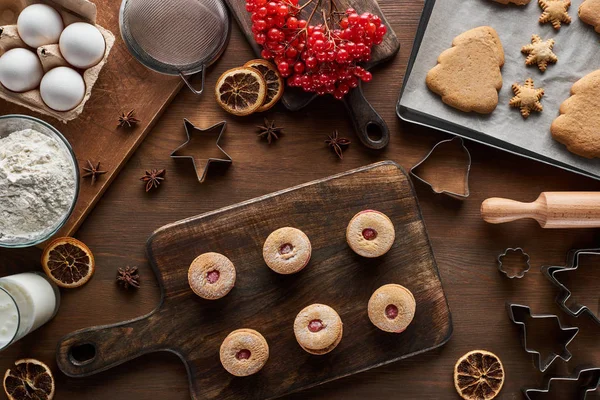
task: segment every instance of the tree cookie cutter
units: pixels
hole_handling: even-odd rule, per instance
[[[596,315],[591,309],[584,305],[575,303],[570,306],[566,304],[573,293],[563,284],[562,284],[557,276],[565,272],[574,272],[578,269],[580,261],[580,256],[585,255],[589,255],[600,256],[600,249],[583,249],[571,251],[568,255],[566,266],[546,266],[542,267],[542,273],[549,279],[551,283],[559,289],[559,292],[556,297],[556,302],[565,312],[574,317],[578,317],[586,312],[597,324],[600,324],[600,315]]]
[[[202,183],[205,181],[208,170],[211,163],[222,163],[231,164],[233,161],[229,155],[219,146],[219,142],[226,128],[226,121],[220,122],[206,129],[201,129],[197,127],[188,120],[184,118],[184,125],[187,137],[187,141],[182,144],[171,153],[170,157],[174,159],[184,158],[192,160],[196,173],[199,182]],[[191,155],[182,155],[181,153],[193,140],[195,134],[214,134],[218,131],[218,135],[216,141],[216,146],[223,155],[223,158],[208,157],[209,158],[201,158]]]
[[[579,327],[563,327],[557,315],[533,315],[530,307],[523,305],[512,303],[507,303],[506,305],[510,320],[517,325],[521,326],[521,342],[526,352],[534,355],[533,360],[535,365],[541,372],[545,372],[558,357],[567,362],[573,357],[567,347],[575,337],[579,331]],[[542,354],[528,345],[527,340],[527,319],[552,319],[556,320],[557,326],[561,336],[561,346],[562,350],[560,354],[550,352],[542,361]]]
[[[504,252],[497,256],[498,270],[510,279],[516,278],[519,279],[524,277],[526,273],[530,270],[531,266],[530,261],[530,256],[520,247],[515,248],[507,248]],[[513,275],[508,271],[504,267],[503,258],[507,256],[509,252],[512,253],[521,253],[522,257],[524,261],[524,266],[520,271]]]
[[[600,386],[600,368],[578,368],[573,375],[565,377],[552,377],[546,380],[543,388],[525,388],[522,390],[526,399],[531,400],[535,400],[539,398],[538,394],[550,394],[553,382],[576,382],[578,387],[576,400],[585,400],[588,394],[597,390]]]
[[[461,137],[456,137],[438,142],[423,159],[413,166],[409,171],[410,175],[430,187],[434,193],[447,195],[456,199],[463,200],[470,196],[469,183],[469,176],[472,162],[470,154]],[[443,152],[454,151],[458,149],[464,155],[465,161],[464,166],[459,168],[455,165],[449,165],[448,160],[450,155]],[[427,164],[432,164],[431,168],[440,170],[442,172],[434,174],[442,181],[439,185],[430,178],[425,178],[424,170]],[[449,188],[448,185],[454,180],[447,177],[454,178],[459,174],[465,178],[461,181],[462,189]]]

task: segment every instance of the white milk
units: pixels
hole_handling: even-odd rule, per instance
[[[0,349],[19,339],[49,321],[56,313],[59,303],[59,293],[46,278],[35,273],[22,273],[15,275],[0,278],[0,287],[6,291],[0,290]]]

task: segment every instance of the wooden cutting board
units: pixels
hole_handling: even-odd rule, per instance
[[[389,139],[389,130],[386,123],[365,98],[360,84],[359,87],[353,90],[346,96],[344,101],[347,108],[357,134],[362,143],[369,148],[380,149],[388,145]],[[353,7],[358,13],[369,12],[381,17],[383,23],[388,27],[388,31],[380,45],[373,47],[372,58],[364,67],[368,69],[392,59],[398,52],[400,48],[399,40],[379,6],[376,0],[335,0],[339,10],[345,10]],[[225,0],[256,55],[259,59],[262,48],[255,42],[251,28],[252,24],[249,13],[245,8],[246,0]],[[306,106],[315,98],[315,94],[307,93],[298,88],[287,87],[282,99],[283,104],[291,111],[296,111]],[[304,9],[300,15],[304,18],[308,18],[313,8],[312,4]],[[322,23],[322,19],[317,12],[311,21],[311,25]],[[302,0],[299,4],[304,5],[307,0]],[[328,5],[329,1],[322,1]],[[335,101],[332,96],[330,101]]]
[[[26,108],[0,100],[0,114],[21,114],[32,115],[49,123],[59,130],[69,141],[76,155],[80,167],[87,166],[87,160],[101,163],[100,168],[109,172],[101,176],[92,187],[89,179],[82,179],[78,201],[70,218],[56,236],[68,236],[75,232],[115,178],[122,167],[140,144],[164,110],[182,86],[182,80],[178,77],[165,76],[151,71],[147,69],[130,56],[120,36],[119,23],[119,14],[120,2],[112,0],[94,0],[98,10],[97,23],[112,32],[116,38],[115,44],[103,68],[81,115],[66,125],[51,117],[38,114]],[[3,11],[6,1],[0,0],[0,26],[14,24],[19,13],[25,5],[14,0],[7,3],[16,7],[10,8],[10,13]],[[126,113],[133,109],[141,123],[133,129],[116,128],[121,111]],[[147,168],[159,168],[159,165],[147,165]],[[140,177],[145,172],[140,168]]]
[[[386,161],[309,183],[165,226],[154,233],[147,242],[148,255],[162,289],[162,301],[155,311],[138,319],[110,326],[94,327],[69,334],[58,343],[57,364],[64,373],[72,377],[87,376],[110,368],[149,352],[170,351],[178,355],[187,367],[192,399],[261,399],[277,397],[411,356],[440,346],[448,340],[452,331],[451,317],[427,234],[411,184],[405,172],[395,163]],[[328,304],[338,311],[344,324],[343,340],[335,350],[324,356],[309,355],[297,344],[292,327],[296,314],[304,307],[316,302]],[[345,241],[345,226],[357,212],[371,208],[384,212],[394,221],[397,238],[391,250],[380,259],[365,259],[352,252]],[[219,363],[219,348],[224,338],[232,331],[241,327],[256,329],[264,335],[270,346],[270,359],[262,370],[252,377],[234,378]],[[387,283],[400,283],[411,290],[417,302],[415,319],[403,334],[381,332],[370,323],[367,313],[367,303],[374,290]],[[269,233],[282,226],[292,226],[302,229],[311,239],[313,251],[309,265],[297,275],[277,275],[264,264],[261,246]],[[187,271],[192,260],[200,254],[209,251],[224,253],[237,267],[236,287],[224,299],[209,301],[197,297],[188,286]]]

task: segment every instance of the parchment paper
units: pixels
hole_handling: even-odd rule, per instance
[[[590,160],[570,153],[565,146],[553,140],[550,131],[551,122],[559,115],[559,105],[570,96],[570,89],[574,82],[591,72],[600,69],[600,35],[578,18],[578,9],[583,0],[573,0],[569,12],[573,20],[570,25],[563,24],[560,30],[554,30],[550,24],[539,24],[538,19],[542,12],[536,0],[525,6],[503,5],[491,0],[437,0],[432,13],[411,73],[406,84],[400,103],[407,108],[482,132],[482,136],[488,135],[573,167],[581,169],[600,178],[600,159]],[[483,25],[491,26],[499,33],[505,52],[505,64],[502,70],[503,86],[499,93],[499,105],[492,114],[485,116],[474,113],[464,113],[444,104],[439,96],[428,90],[425,81],[426,73],[436,65],[438,56],[451,46],[453,38],[465,31]],[[534,113],[524,121],[517,108],[508,107],[508,103],[513,94],[510,86],[517,81],[521,84],[529,77],[533,78],[536,86],[544,88],[546,94],[541,101],[544,107],[543,113]],[[554,51],[558,58],[558,63],[549,65],[545,73],[540,72],[536,65],[525,66],[525,56],[521,52],[521,47],[530,43],[532,34],[539,34],[544,39],[555,38]]]

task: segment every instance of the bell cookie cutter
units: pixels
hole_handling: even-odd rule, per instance
[[[171,154],[170,157],[174,159],[185,158],[192,160],[196,173],[199,182],[202,183],[205,181],[208,170],[211,163],[222,163],[231,164],[233,161],[229,155],[219,146],[219,142],[226,128],[226,121],[223,121],[212,126],[206,129],[201,129],[197,127],[188,120],[184,118],[184,125],[187,137],[187,141],[174,150]],[[205,158],[201,158],[190,155],[184,155],[178,154],[184,149],[193,141],[193,134],[216,134],[218,131],[218,135],[216,141],[216,146],[224,156],[223,158],[217,158],[213,157]]]
[[[438,142],[423,159],[413,166],[409,171],[410,175],[430,187],[434,193],[440,194],[444,194],[456,199],[463,200],[470,196],[469,183],[469,176],[472,163],[471,156],[461,137],[455,136],[454,138]],[[442,152],[447,149],[452,149],[457,147],[465,156],[466,163],[463,169],[462,167],[460,172],[464,177],[463,188],[460,192],[454,189],[441,188],[430,180],[422,177],[423,173],[419,174],[419,169],[423,169],[426,164],[435,162],[433,159],[438,152]],[[450,174],[455,175],[454,171]],[[445,180],[444,185],[448,182]]]
[[[546,380],[544,388],[527,388],[522,390],[526,399],[531,400],[535,400],[539,398],[538,394],[547,394],[551,392],[553,382],[577,382],[578,391],[577,400],[584,400],[587,398],[587,394],[594,392],[600,387],[600,368],[578,368],[573,375],[565,377],[552,377]]]
[[[535,365],[541,372],[545,372],[558,357],[567,362],[573,357],[567,347],[575,337],[579,331],[579,327],[563,327],[557,315],[533,315],[529,306],[512,303],[506,303],[507,311],[512,322],[521,327],[521,338],[522,344],[526,352],[534,355],[533,360]],[[560,355],[552,352],[542,360],[542,354],[538,351],[530,347],[527,343],[527,319],[555,319],[561,335],[561,342],[562,351]]]
[[[519,279],[523,278],[528,271],[529,271],[531,267],[529,254],[524,251],[520,246],[516,248],[507,248],[504,252],[497,256],[498,270],[506,276],[507,278],[512,279],[516,278]],[[524,263],[525,267],[519,272],[513,275],[508,271],[504,268],[503,259],[509,253],[521,253]]]
[[[580,262],[580,256],[585,255],[589,255],[600,256],[600,249],[583,249],[579,250],[575,250],[570,252],[567,258],[567,262],[566,266],[546,266],[542,267],[542,273],[549,279],[551,283],[559,289],[559,292],[556,297],[556,302],[565,312],[574,317],[578,317],[586,312],[597,324],[600,324],[600,316],[595,314],[591,309],[584,305],[575,303],[570,306],[566,303],[570,298],[572,293],[565,285],[561,283],[557,275],[567,272],[574,272],[578,270]]]

